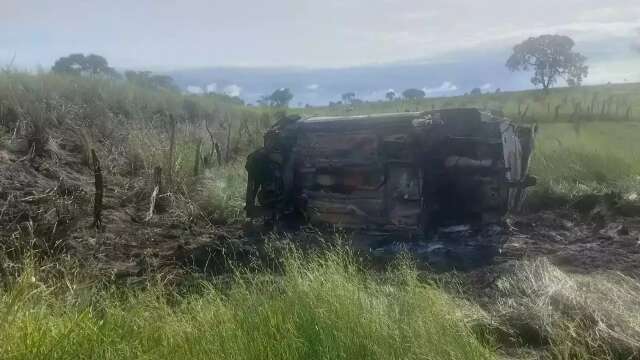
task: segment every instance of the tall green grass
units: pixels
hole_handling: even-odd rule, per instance
[[[231,281],[193,284],[188,292],[181,292],[155,281],[145,290],[131,290],[80,284],[67,281],[48,282],[40,279],[38,272],[31,266],[10,286],[0,293],[0,357],[10,359],[327,359],[493,359],[492,352],[474,336],[454,301],[432,285],[419,282],[415,270],[406,265],[398,265],[382,278],[364,271],[351,253],[341,250],[333,250],[306,258],[293,252],[287,258],[282,275],[236,273]]]
[[[243,162],[234,162],[221,167],[217,167],[206,171],[197,181],[193,197],[196,203],[202,210],[206,216],[216,223],[237,223],[245,219],[244,209],[245,203],[245,196],[247,180],[247,174]]]
[[[532,189],[531,195],[534,201],[550,196],[560,196],[566,199],[573,199],[588,194],[602,194],[610,192],[616,192],[627,198],[636,199],[640,190],[640,123],[631,122],[623,123],[591,122],[577,127],[573,124],[541,124],[536,139],[536,145],[530,171],[539,178],[539,184]]]

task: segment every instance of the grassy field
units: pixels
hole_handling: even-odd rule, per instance
[[[554,198],[562,203],[589,194],[602,194],[614,192],[627,199],[637,199],[640,188],[640,143],[636,140],[640,138],[640,122],[622,122],[618,123],[600,122],[590,122],[579,125],[563,123],[540,125],[531,171],[539,180],[539,184],[533,189],[530,200],[541,205],[546,201]]]
[[[4,359],[206,359],[436,359],[492,359],[494,351],[474,335],[457,302],[432,285],[418,281],[416,271],[406,264],[399,264],[381,279],[363,269],[348,251],[338,249],[304,259],[292,252],[286,260],[284,273],[280,275],[238,273],[223,282],[193,282],[188,290],[172,288],[162,284],[161,276],[144,291],[105,287],[75,281],[66,277],[52,281],[31,266],[6,290],[0,291],[0,357]]]
[[[328,115],[363,114],[392,112],[421,111],[437,109],[463,107],[475,107],[485,110],[500,111],[514,120],[524,122],[569,122],[630,120],[640,118],[640,84],[626,84],[606,85],[551,89],[548,94],[538,90],[514,92],[488,93],[483,95],[417,99],[417,100],[398,99],[391,101],[366,102],[352,105],[344,104],[328,107],[321,107],[309,109],[301,109],[296,111],[311,115]]]
[[[21,176],[34,167],[46,174],[19,195],[40,201],[27,221],[21,213],[10,218],[15,196],[0,187],[0,276],[0,359],[65,359],[88,358],[121,359],[205,358],[242,359],[364,358],[383,359],[488,359],[518,351],[518,357],[541,356],[557,359],[637,358],[640,353],[640,286],[636,280],[617,274],[569,275],[545,261],[524,262],[499,276],[497,290],[482,308],[459,296],[455,280],[444,283],[427,281],[408,261],[400,261],[386,271],[369,272],[353,254],[340,247],[305,256],[291,249],[282,271],[239,271],[215,278],[192,274],[157,273],[144,275],[145,284],[132,286],[95,274],[78,262],[68,265],[63,253],[50,257],[28,251],[37,241],[37,221],[54,217],[53,230],[72,215],[46,203],[41,193],[67,205],[71,196],[53,194],[47,186],[58,188],[56,174],[48,166],[90,179],[89,149],[98,151],[111,194],[121,195],[131,203],[138,196],[146,208],[153,188],[150,182],[155,167],[161,166],[169,210],[163,220],[173,216],[179,226],[206,229],[206,233],[243,223],[245,176],[243,157],[261,144],[261,134],[282,115],[273,109],[241,107],[222,98],[149,90],[121,82],[40,74],[1,73],[0,78],[0,164],[11,155]],[[303,110],[315,114],[350,114],[470,106],[503,111],[516,120],[540,124],[531,172],[540,180],[529,199],[532,209],[565,206],[583,196],[613,192],[630,201],[637,201],[640,190],[640,155],[639,86],[634,84],[553,90],[548,96],[537,92],[506,93],[450,98],[384,102]],[[8,244],[25,243],[19,257]],[[81,241],[97,241],[95,232]],[[3,177],[14,188],[11,175]],[[129,212],[117,215],[129,219]]]
[[[28,260],[21,266],[20,275],[0,288],[0,358],[7,359],[253,359],[449,359],[543,358],[564,360],[575,359],[633,359],[640,353],[640,282],[620,274],[568,275],[545,260],[522,262],[508,272],[499,275],[496,291],[482,308],[460,297],[455,273],[435,282],[424,279],[408,259],[399,259],[384,272],[369,272],[349,250],[337,245],[307,256],[291,248],[286,254],[282,271],[236,272],[222,278],[202,278],[194,274],[176,286],[171,274],[157,274],[135,287],[119,285],[89,276],[77,265],[43,264]]]

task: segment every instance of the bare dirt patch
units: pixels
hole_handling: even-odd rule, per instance
[[[568,211],[550,211],[518,216],[512,219],[512,233],[504,247],[498,262],[513,259],[533,258],[543,256],[549,258],[554,264],[567,271],[583,273],[606,271],[617,271],[632,276],[640,276],[640,217],[605,216],[580,216],[576,212]]]

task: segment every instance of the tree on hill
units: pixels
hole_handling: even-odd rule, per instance
[[[215,98],[222,102],[235,105],[242,106],[246,105],[247,106],[251,106],[251,104],[245,102],[243,99],[238,96],[232,96],[222,93],[220,93],[210,92],[205,95],[211,98]]]
[[[355,99],[356,95],[354,92],[346,92],[348,93],[343,93],[341,96],[343,102],[346,103],[353,103],[351,102]]]
[[[482,90],[479,88],[473,88],[470,93],[470,95],[475,96],[481,95],[482,94]]]
[[[533,68],[534,74],[530,82],[535,86],[541,85],[545,91],[557,82],[558,78],[563,78],[570,85],[580,85],[584,77],[588,76],[588,66],[585,65],[586,57],[579,53],[572,50],[575,44],[573,40],[567,36],[559,35],[543,35],[536,37],[532,37],[515,46],[512,54],[507,61],[506,66],[512,71],[527,71]]]
[[[396,93],[392,90],[390,90],[385,94],[385,98],[390,101],[391,101],[396,97]]]
[[[125,71],[124,75],[127,81],[138,85],[142,87],[152,88],[159,89],[157,88],[164,89],[175,91],[179,91],[179,87],[175,83],[173,78],[167,75],[155,75],[149,71]]]
[[[107,60],[101,56],[93,54],[85,55],[77,53],[64,57],[59,58],[54,64],[51,70],[55,73],[77,75],[103,76],[112,77],[119,77],[119,74],[111,67],[109,67]]]
[[[403,97],[407,99],[417,99],[424,98],[426,95],[424,91],[419,89],[412,88],[406,90],[402,92]]]
[[[263,105],[267,105],[274,107],[287,107],[289,103],[294,97],[289,88],[281,88],[274,91],[271,95],[267,96],[263,96],[258,102]]]

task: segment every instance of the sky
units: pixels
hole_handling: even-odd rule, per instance
[[[269,1],[247,0],[54,0],[0,0],[0,64],[5,64],[15,57],[14,64],[25,67],[50,67],[56,58],[75,52],[97,53],[106,57],[112,65],[121,68],[163,68],[167,69],[212,66],[257,66],[342,67],[420,59],[427,61],[440,61],[453,51],[508,47],[531,36],[546,33],[560,33],[572,36],[578,44],[598,44],[598,52],[623,48],[630,52],[640,37],[640,0],[543,0],[529,1],[507,0],[340,0],[273,0]]]

